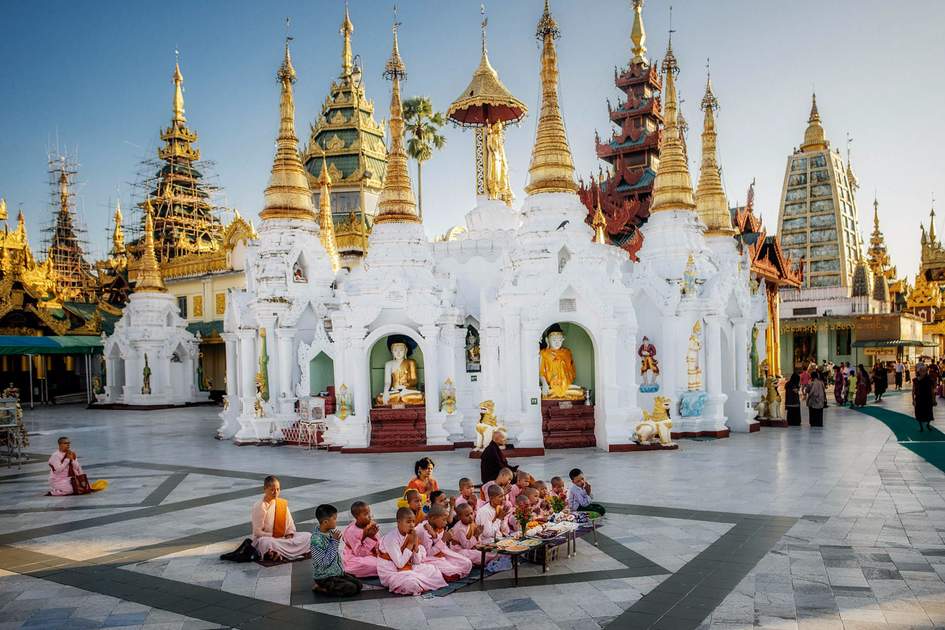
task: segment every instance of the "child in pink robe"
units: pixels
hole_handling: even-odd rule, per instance
[[[451,582],[461,579],[470,573],[472,566],[472,561],[464,555],[450,548],[449,544],[451,537],[448,527],[448,513],[441,505],[435,505],[431,507],[426,522],[416,525],[415,530],[421,544],[425,550],[428,561],[437,567],[446,581]]]
[[[357,501],[351,504],[351,513],[355,520],[345,527],[342,537],[345,545],[342,550],[342,564],[345,572],[360,578],[372,577],[377,575],[377,552],[379,547],[378,526],[373,520],[370,507],[362,501]]]
[[[489,490],[489,502],[484,504],[477,510],[475,522],[480,533],[480,541],[491,542],[497,538],[506,536],[510,534],[509,520],[512,514],[505,504],[505,494],[499,486],[492,486]]]
[[[397,527],[381,539],[377,567],[381,583],[392,592],[407,595],[418,595],[426,591],[433,590],[446,586],[446,582],[438,569],[426,560],[426,552],[415,532],[416,522],[413,511],[408,508],[400,508],[397,512]]]
[[[475,548],[479,543],[479,528],[475,522],[475,515],[469,503],[457,505],[458,522],[451,528],[451,544],[454,551],[465,556],[476,566],[480,565],[482,558],[481,552]],[[487,554],[486,559],[487,563],[495,559],[496,554]]]
[[[63,437],[59,439],[58,449],[48,458],[48,464],[50,468],[48,494],[54,496],[72,495],[74,491],[71,480],[70,465],[74,475],[81,475],[83,472],[75,454],[71,449],[71,443],[68,438]]]
[[[475,489],[470,479],[463,476],[459,481],[460,496],[456,498],[455,505],[457,512],[460,505],[469,504],[474,514],[479,506],[480,502]]]
[[[532,478],[529,474],[521,470],[516,473],[515,483],[511,485],[508,491],[510,501],[514,504],[516,499],[524,490],[530,486]]]

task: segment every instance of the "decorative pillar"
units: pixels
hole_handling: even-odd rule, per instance
[[[242,413],[243,417],[255,417],[254,409],[256,392],[255,381],[256,343],[254,330],[242,330],[239,334],[240,353],[239,358],[241,364],[240,369]]]
[[[779,287],[773,282],[765,281],[768,322],[765,339],[766,343],[766,353],[770,372],[775,375],[781,375],[780,330],[780,294]]]
[[[530,320],[522,324],[521,331],[519,360],[521,364],[516,373],[524,381],[516,383],[519,389],[513,390],[525,411],[520,416],[521,422],[516,446],[531,447],[543,447],[541,407],[541,393],[539,383],[539,360],[538,347],[539,337],[542,332],[535,321]],[[531,405],[531,398],[537,399],[538,405]],[[514,344],[509,344],[509,348],[515,348]]]
[[[278,369],[279,401],[278,401],[280,412],[284,414],[290,414],[294,412],[294,404],[296,399],[292,385],[292,369],[294,353],[292,351],[294,329],[280,327],[275,329],[278,349],[277,353]]]
[[[225,379],[227,399],[230,405],[236,404],[238,395],[238,382],[237,343],[237,338],[231,333],[224,333],[222,336],[224,340],[225,348],[225,356],[226,366]]]
[[[420,326],[419,332],[426,340],[424,351],[425,405],[426,415],[426,436],[428,445],[444,445],[449,444],[448,433],[444,426],[445,414],[440,412],[440,389],[443,378],[440,373],[439,340],[439,326],[429,324]]]
[[[721,333],[717,314],[706,317],[705,354],[706,390],[710,396],[717,396],[721,394]]]
[[[735,371],[735,391],[747,391],[749,388],[749,379],[748,354],[749,350],[748,327],[746,320],[742,319],[734,320],[733,328]]]

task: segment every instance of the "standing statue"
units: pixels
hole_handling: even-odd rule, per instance
[[[696,293],[697,276],[696,275],[695,263],[693,255],[690,253],[687,260],[683,275],[683,279],[681,287],[681,293],[683,296],[692,295]]]
[[[448,414],[453,414],[456,410],[456,389],[451,378],[447,378],[442,387],[440,396],[441,404],[440,410]]]
[[[688,380],[688,391],[695,391],[701,390],[703,386],[702,381],[702,371],[699,365],[699,354],[702,347],[700,338],[701,330],[701,321],[697,320],[693,327],[689,340],[688,351],[686,357]]]
[[[465,352],[466,358],[466,372],[478,372],[481,370],[480,355],[480,339],[478,334],[474,327],[470,326],[467,329]]]
[[[504,147],[504,129],[501,121],[497,121],[486,127],[486,153],[487,157],[486,186],[487,192],[490,199],[500,199],[511,204],[511,193],[508,172],[508,164]]]
[[[498,425],[498,421],[494,413],[494,402],[491,400],[487,400],[480,403],[480,418],[475,428],[477,432],[474,450],[480,451],[490,444],[492,440],[493,433],[498,430],[505,431],[505,427]]]
[[[656,358],[656,349],[647,336],[644,336],[638,349],[638,355],[640,359],[641,391],[658,391],[657,379],[660,373],[659,364]]]
[[[258,365],[258,370],[256,378],[257,386],[259,390],[259,394],[264,401],[268,401],[270,397],[269,393],[268,372],[268,356],[266,334],[265,328],[259,328],[260,344],[260,351]]]
[[[150,395],[151,393],[150,379],[151,375],[151,369],[149,366],[147,352],[144,355],[144,366],[142,374],[143,378],[142,382],[141,393],[143,395]]]
[[[759,359],[757,343],[759,332],[757,325],[752,327],[750,353],[751,379],[753,387],[761,387],[764,383],[764,379],[763,375],[760,371]]]
[[[351,395],[348,388],[344,383],[339,387],[337,400],[338,406],[336,414],[335,414],[339,420],[345,420],[350,415],[352,406],[351,403]]]
[[[554,324],[546,334],[547,347],[540,351],[540,358],[539,373],[541,389],[543,399],[576,401],[585,399],[584,389],[574,383],[576,372],[571,351],[563,346],[565,338],[564,333],[559,324]]]
[[[392,335],[387,338],[387,344],[393,358],[385,363],[384,370],[384,389],[375,399],[376,403],[382,405],[396,404],[413,405],[422,405],[425,400],[423,392],[417,389],[419,380],[416,362],[408,357],[412,352],[412,340],[402,335]]]
[[[263,403],[264,403],[263,390],[263,380],[260,374],[257,373],[255,381],[256,388],[254,408],[255,417],[260,418],[264,417],[265,413]]]

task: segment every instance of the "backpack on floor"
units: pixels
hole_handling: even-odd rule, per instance
[[[252,540],[247,538],[240,545],[236,550],[221,555],[220,560],[231,561],[241,563],[250,562],[259,559],[259,555],[252,543]]]

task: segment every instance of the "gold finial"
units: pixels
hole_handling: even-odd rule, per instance
[[[166,292],[166,288],[162,277],[155,253],[154,235],[153,210],[150,198],[145,200],[145,227],[143,251],[139,260],[139,268],[137,281],[134,292]]]
[[[65,162],[64,159],[60,171],[58,182],[58,189],[60,210],[63,214],[68,213],[69,205],[68,178],[66,172]]]
[[[375,220],[375,224],[388,223],[420,223],[408,170],[408,164],[404,141],[404,125],[400,92],[400,81],[406,77],[406,68],[400,56],[398,44],[398,30],[399,24],[396,20],[396,5],[394,13],[392,54],[385,67],[384,77],[392,82],[389,124],[390,138],[387,169],[377,206],[378,210]]]
[[[482,56],[487,58],[487,45],[486,32],[488,21],[485,11],[485,5],[481,3],[480,7],[481,21],[481,42]]]
[[[707,235],[731,235],[735,232],[720,176],[720,169],[717,159],[717,133],[715,127],[715,112],[718,108],[718,102],[712,90],[711,79],[707,71],[706,91],[701,103],[704,114],[704,127],[702,135],[702,158],[700,176],[696,196],[696,209],[700,217],[707,227]]]
[[[296,79],[296,73],[292,65],[289,44],[292,38],[287,35],[285,41],[284,58],[276,76],[281,85],[280,104],[280,123],[275,156],[268,185],[265,192],[265,207],[260,214],[261,219],[294,219],[308,221],[317,221],[309,190],[306,174],[300,159],[294,119],[295,115],[293,84]]]
[[[874,229],[879,230],[878,206],[878,200],[874,191],[874,200],[873,204],[874,210]]]
[[[645,46],[646,37],[642,15],[642,11],[644,0],[632,0],[634,15],[634,19],[631,34],[632,48],[633,56],[632,63],[637,64],[643,64],[647,62],[646,55],[647,50]]]
[[[182,124],[186,122],[184,111],[184,101],[182,91],[182,85],[183,79],[179,64],[176,60],[174,73],[172,79],[175,86],[172,107],[172,122],[176,122]]]
[[[0,197],[0,220],[6,221],[8,218],[7,204],[4,198]]]
[[[930,212],[929,240],[933,245],[936,241],[935,222],[935,214],[934,205],[935,199],[933,194],[932,199],[932,206]]]
[[[344,18],[340,30],[343,40],[342,63],[342,77],[349,77],[353,71],[353,58],[351,44],[351,35],[354,31],[354,27],[349,16],[348,1],[345,1]]]
[[[679,70],[671,45],[672,29],[666,53],[662,66],[664,77],[664,125],[659,164],[653,187],[651,213],[673,210],[691,210],[695,208],[690,174],[680,134],[678,118],[678,101],[675,78]]]
[[[120,205],[120,201],[117,201],[114,216],[114,228],[112,238],[113,245],[112,254],[116,256],[125,254],[125,247],[122,223],[123,219]]]
[[[318,181],[320,186],[319,209],[320,241],[329,258],[333,272],[337,272],[340,266],[340,262],[331,208],[330,195],[330,187],[332,183],[327,167],[327,162],[323,150],[321,171]]]
[[[812,104],[808,122],[808,126],[805,132],[804,141],[801,148],[803,152],[825,150],[828,145],[825,136],[825,132],[821,124],[821,120],[817,106],[816,99],[816,94],[812,92]]]
[[[543,41],[541,64],[542,100],[536,135],[529,172],[529,181],[524,191],[528,194],[534,194],[558,192],[577,192],[577,187],[574,177],[574,166],[558,101],[558,79],[557,56],[554,40],[559,36],[558,27],[550,12],[548,1],[546,0],[543,13],[538,23],[536,33],[537,38]]]
[[[603,244],[609,243],[609,239],[606,230],[606,218],[603,213],[599,195],[596,204],[596,210],[593,218],[592,225],[594,232],[593,242]]]

